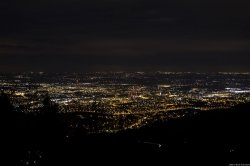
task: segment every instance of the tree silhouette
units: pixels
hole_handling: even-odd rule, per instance
[[[54,103],[51,99],[49,95],[50,94],[46,94],[43,100],[43,106],[41,109],[41,113],[39,117],[38,115],[39,123],[39,132],[41,143],[47,150],[50,153],[54,151],[56,147],[63,139],[64,127],[59,114],[58,113],[58,104]]]
[[[11,103],[8,95],[2,91],[0,97],[0,112],[1,110],[0,114],[2,114],[6,115],[12,112],[10,111],[13,111],[13,107]]]
[[[42,113],[46,116],[53,118],[55,118],[57,113],[58,113],[58,105],[56,103],[52,102],[50,97],[49,94],[46,94],[43,100],[43,102]]]
[[[0,126],[1,136],[0,147],[1,145],[0,153],[5,155],[1,155],[1,162],[5,163],[5,159],[10,165],[14,165],[19,154],[20,146],[19,141],[23,140],[23,139],[19,137],[22,130],[19,128],[17,120],[21,119],[18,113],[14,111],[14,107],[12,105],[10,99],[8,95],[2,91],[0,95]],[[6,160],[8,158],[12,158],[14,159],[10,161]]]

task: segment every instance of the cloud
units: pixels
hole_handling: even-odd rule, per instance
[[[35,0],[37,1],[2,0],[0,6],[1,25],[0,28],[0,54],[2,70],[7,70],[20,68],[24,70],[38,69],[55,70],[56,67],[59,70],[78,70],[93,69],[92,65],[99,69],[103,68],[130,69],[142,68],[146,69],[155,68],[163,68],[177,70],[201,70],[213,68],[216,69],[228,69],[230,66],[236,70],[249,69],[247,62],[250,61],[247,56],[250,52],[250,24],[249,20],[250,12],[249,8],[250,2],[245,0],[233,1],[220,0],[222,1],[208,0],[201,1],[195,0],[171,0],[167,1],[155,0],[95,0],[91,1],[71,0]]]

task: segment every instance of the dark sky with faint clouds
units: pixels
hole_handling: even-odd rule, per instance
[[[1,20],[0,33],[0,71],[107,71],[111,70],[118,71],[122,70],[137,71],[149,70],[182,71],[250,71],[250,0],[244,0],[122,0],[21,0],[1,0],[0,5],[0,16]]]

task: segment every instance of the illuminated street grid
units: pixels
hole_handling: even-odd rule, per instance
[[[125,129],[137,128],[142,126],[155,120],[181,117],[190,114],[187,109],[196,109],[205,111],[215,109],[227,108],[242,103],[250,102],[250,73],[198,73],[166,72],[156,72],[152,73],[137,72],[129,73],[125,72],[71,73],[45,73],[41,72],[37,73],[30,72],[30,73],[5,73],[0,74],[0,88],[11,96],[11,100],[16,110],[28,113],[38,112],[42,106],[42,102],[44,95],[48,93],[52,100],[59,105],[59,112],[63,114],[69,113],[76,114],[83,121],[82,125],[91,132],[114,132]],[[73,125],[79,125],[72,122],[71,127],[76,127]]]

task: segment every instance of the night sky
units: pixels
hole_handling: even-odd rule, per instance
[[[0,0],[0,72],[17,71],[111,71],[156,71],[160,70],[169,71],[237,71],[241,72],[250,71],[250,0],[244,0],[13,0]]]

